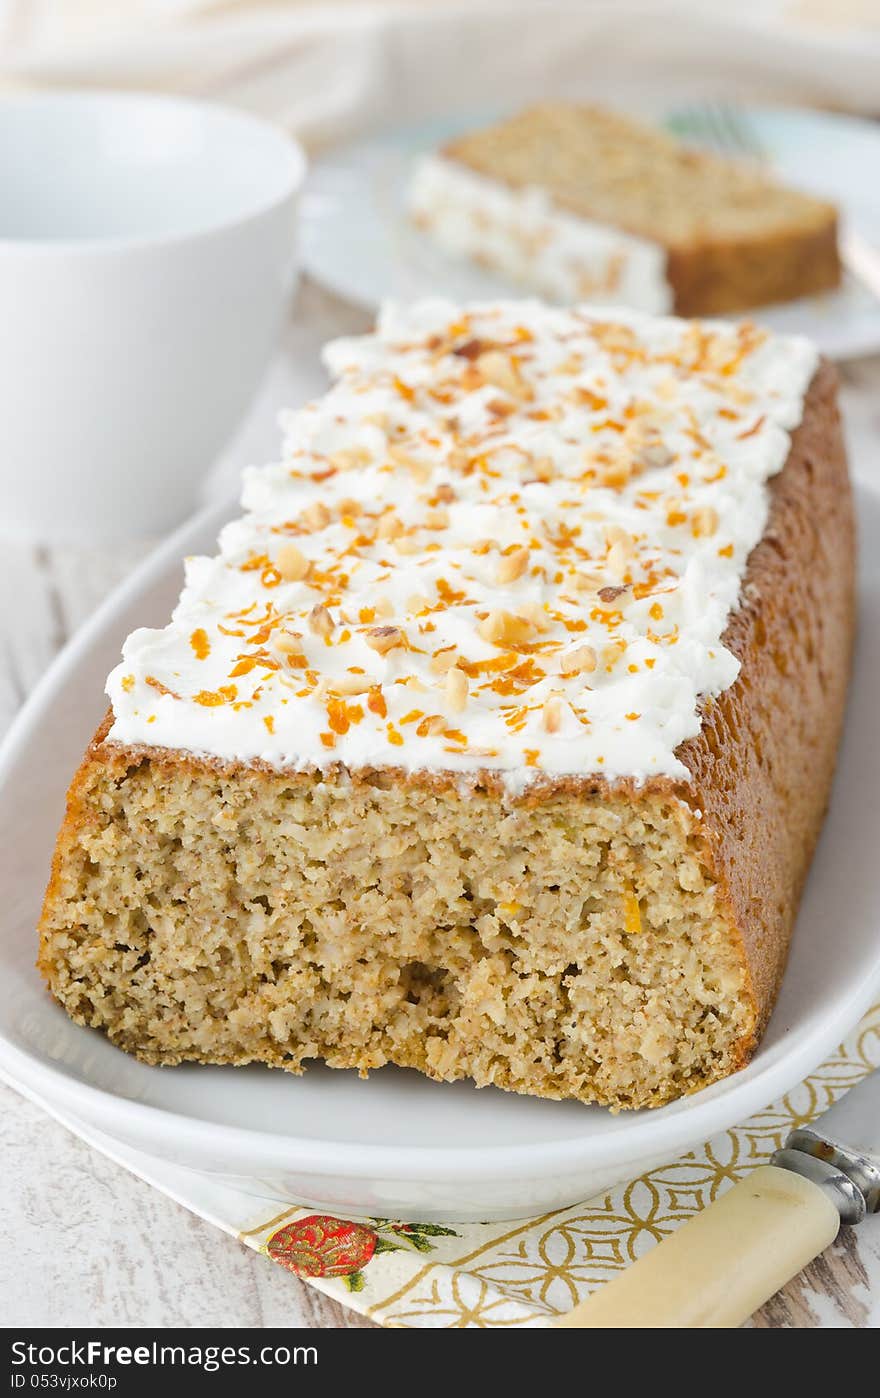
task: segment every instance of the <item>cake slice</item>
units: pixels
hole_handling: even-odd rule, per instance
[[[837,287],[840,278],[835,209],[830,204],[789,189],[743,165],[684,146],[665,133],[597,108],[558,103],[537,106],[456,140],[417,163],[409,194],[410,215],[449,252],[470,258],[513,281],[563,303],[585,300],[625,304],[652,312],[674,311],[686,316],[715,315],[793,299]]]
[[[744,1065],[767,1022],[779,984],[801,889],[829,794],[849,668],[853,599],[853,525],[832,371],[805,340],[775,338],[753,327],[507,302],[462,308],[433,301],[384,312],[377,333],[328,348],[335,387],[289,419],[282,461],[246,475],[243,517],[222,531],[217,557],[188,559],[184,592],[167,628],[134,632],[107,684],[112,708],[72,784],[42,917],[40,965],[54,996],[73,1018],[151,1064],[262,1062],[298,1072],[309,1059],[364,1071],[389,1063],[525,1093],[626,1107],[662,1104]]]

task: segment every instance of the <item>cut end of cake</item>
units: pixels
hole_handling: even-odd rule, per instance
[[[757,1021],[742,949],[721,890],[707,867],[700,821],[675,791],[616,795],[598,782],[498,808],[498,793],[473,782],[466,801],[452,780],[399,781],[386,771],[326,780],[133,753],[99,742],[72,792],[69,832],[59,849],[43,927],[41,966],[53,994],[77,1022],[106,1031],[113,1042],[151,1064],[263,1062],[298,1073],[311,1058],[363,1071],[392,1062],[443,1081],[468,1079],[522,1093],[622,1108],[659,1105],[722,1077],[746,1061]]]

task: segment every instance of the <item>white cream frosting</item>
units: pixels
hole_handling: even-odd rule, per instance
[[[376,334],[330,344],[325,356],[336,383],[323,398],[288,416],[282,462],[245,473],[244,516],[222,530],[217,556],[189,558],[182,597],[167,628],[133,632],[107,685],[115,716],[109,738],[294,769],[378,766],[468,774],[493,769],[514,794],[538,777],[600,773],[608,777],[689,776],[675,749],[700,730],[699,700],[732,684],[739,664],[721,641],[750,553],[765,529],[769,506],[767,482],[784,464],[817,358],[811,343],[738,326],[518,302],[461,307],[435,300],[384,310]]]
[[[666,276],[666,251],[660,244],[575,215],[556,206],[546,192],[537,186],[516,189],[476,173],[451,160],[429,154],[416,164],[408,193],[410,215],[447,253],[475,260],[519,284],[563,304],[582,302],[623,304],[654,313],[671,311],[674,294]]]

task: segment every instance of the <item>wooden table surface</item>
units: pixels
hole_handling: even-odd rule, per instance
[[[0,1280],[0,1323],[9,1326],[280,1326],[339,1327],[371,1324],[230,1239],[88,1147],[11,1090],[0,1083],[0,1179],[3,1199]],[[0,736],[55,653],[107,592],[130,571],[150,546],[143,541],[125,541],[102,548],[5,541],[0,554]],[[855,1230],[846,1228],[830,1250],[764,1308],[752,1323],[760,1327],[876,1327],[880,1322],[880,1214]],[[212,475],[210,491],[229,491],[241,465],[271,458],[275,449],[274,411],[283,404],[296,404],[322,386],[316,347],[330,335],[361,330],[366,317],[308,286],[299,297],[283,349],[246,424]],[[842,366],[843,403],[855,475],[880,479],[880,357]]]

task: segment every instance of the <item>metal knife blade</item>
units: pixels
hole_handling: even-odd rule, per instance
[[[880,1212],[880,1072],[873,1071],[808,1126],[797,1128],[787,1137],[784,1150],[789,1168],[796,1168],[796,1163],[790,1163],[789,1152],[797,1152],[826,1162],[844,1173],[863,1194],[868,1212]]]

